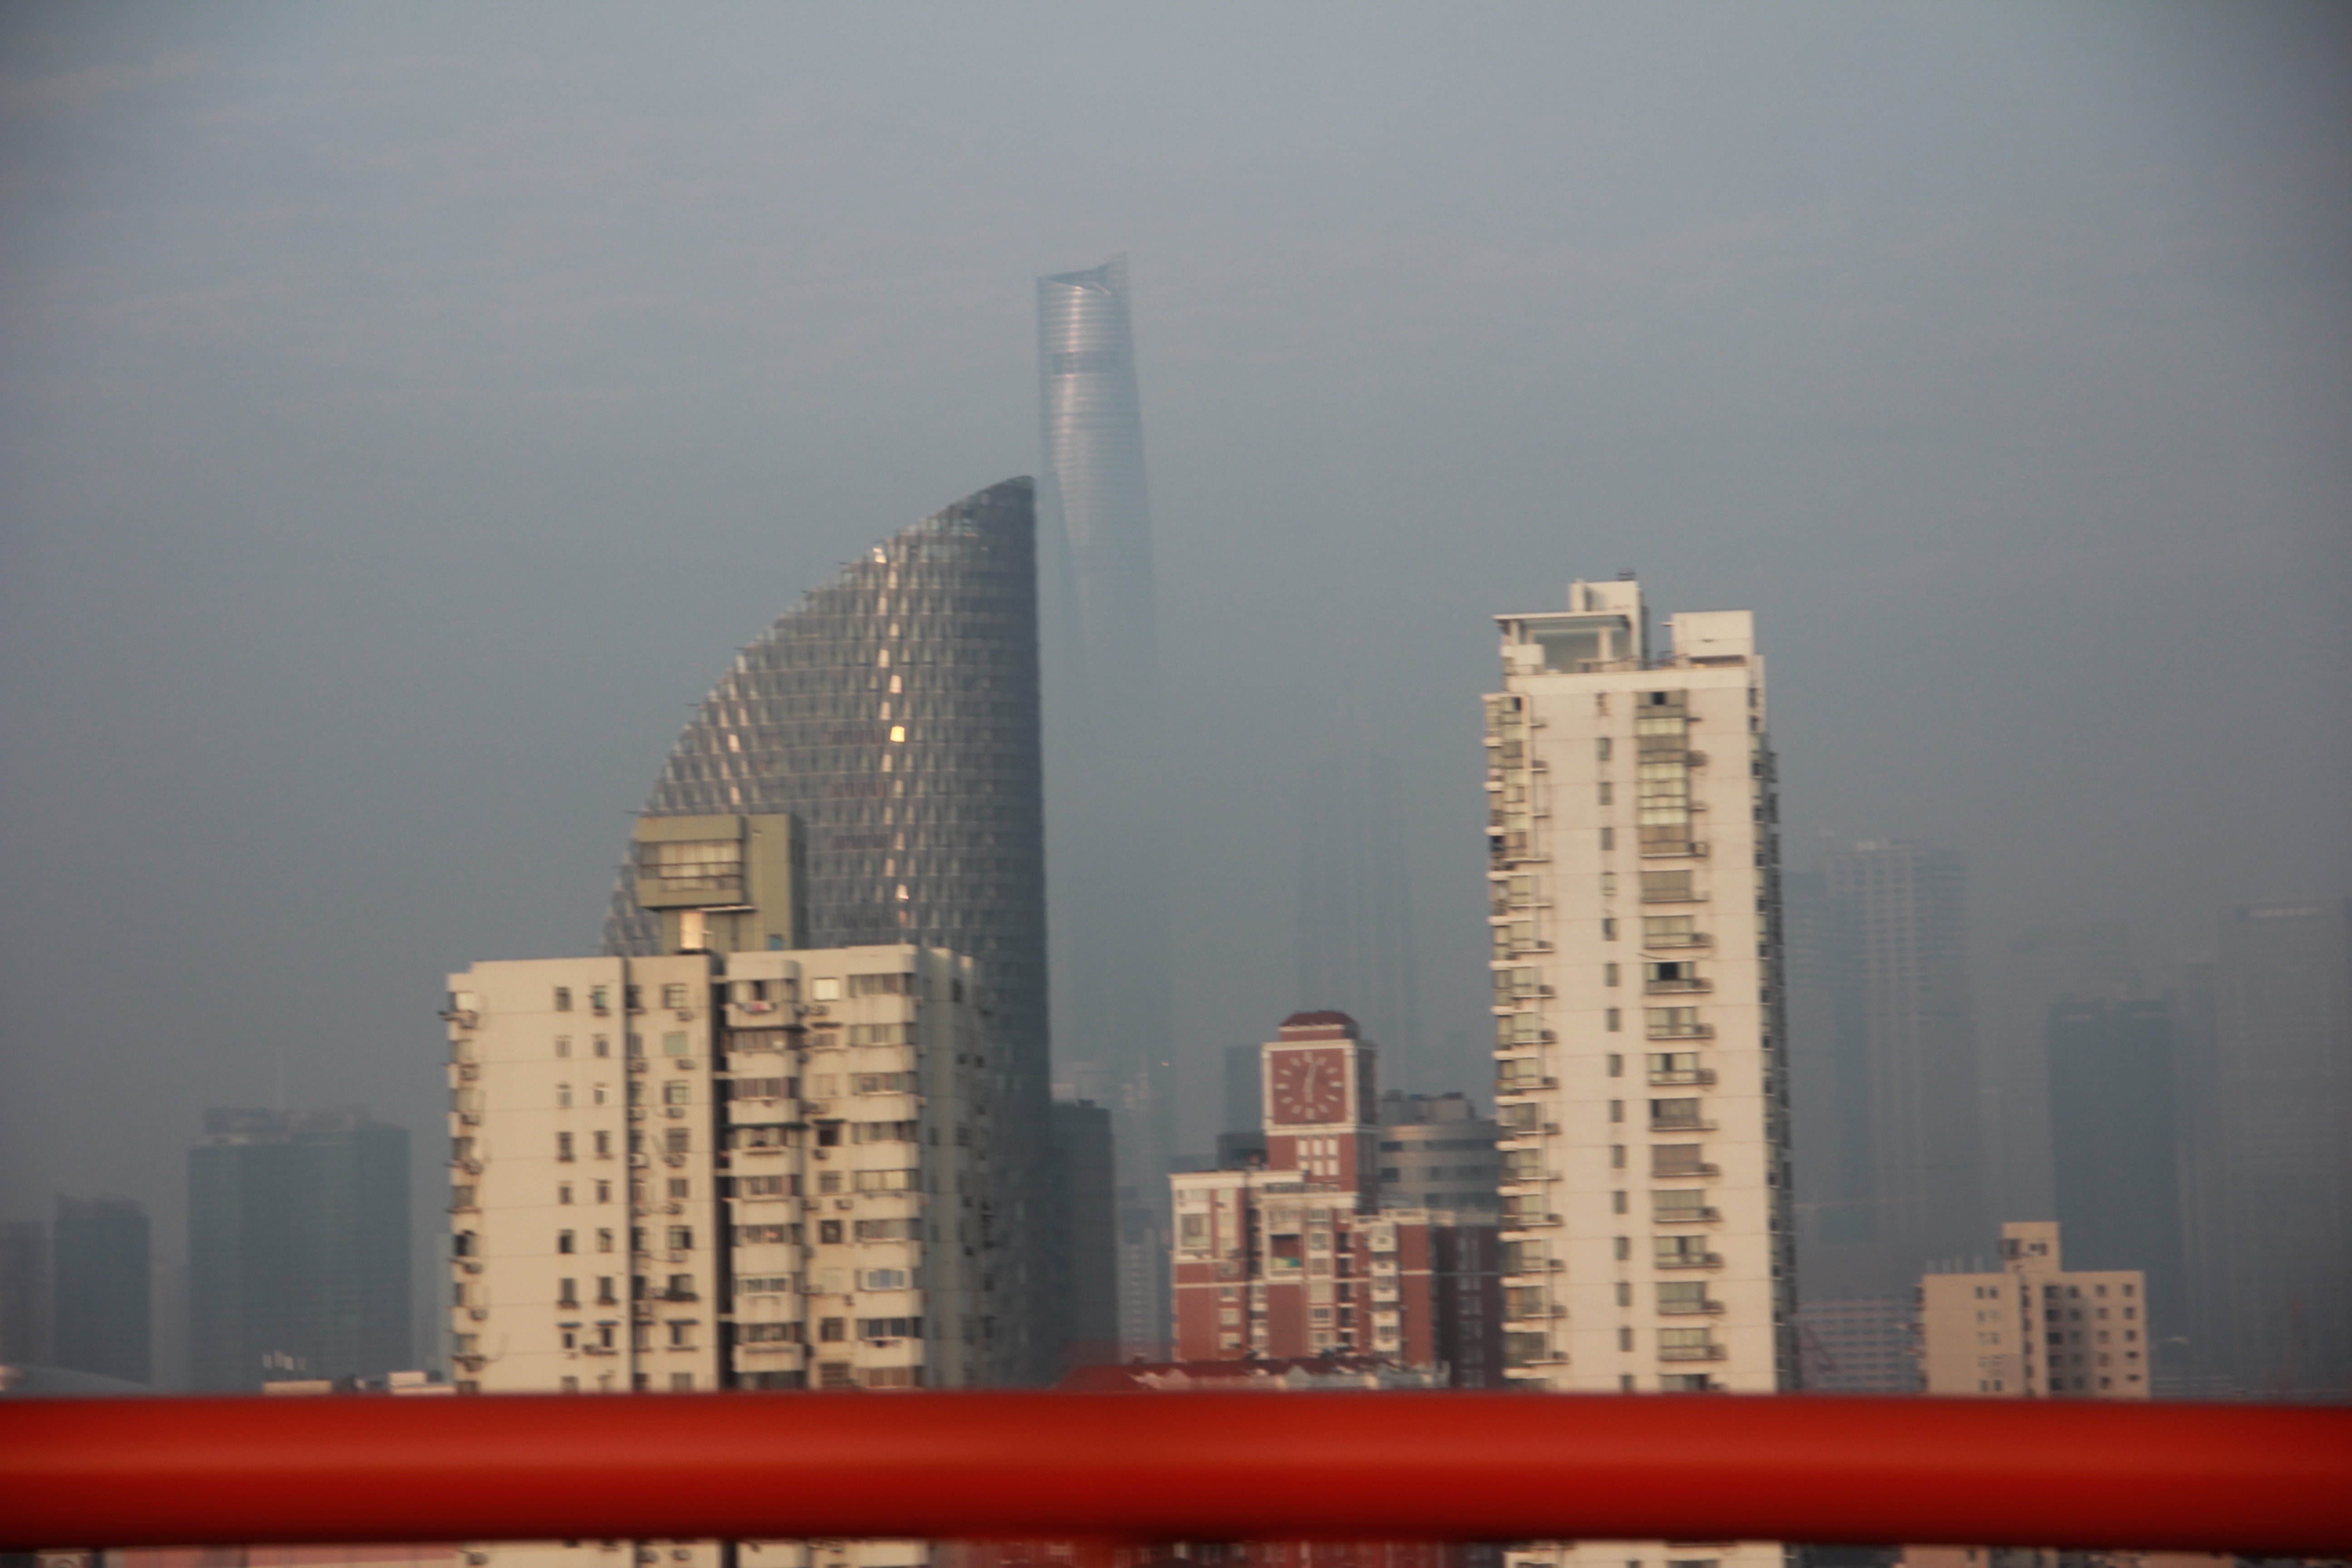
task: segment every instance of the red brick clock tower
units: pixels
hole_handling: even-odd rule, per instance
[[[1322,1011],[1294,1014],[1282,1024],[1278,1041],[1266,1044],[1261,1054],[1268,1168],[1298,1170],[1310,1188],[1349,1191],[1371,1199],[1375,1184],[1378,1096],[1372,1047],[1359,1039],[1356,1022],[1342,1012]]]

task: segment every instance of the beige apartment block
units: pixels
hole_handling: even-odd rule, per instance
[[[712,952],[480,963],[449,980],[453,1352],[461,1394],[693,1392],[746,1388],[892,1389],[985,1385],[996,1373],[984,1051],[971,959],[936,948],[879,946],[819,951]],[[473,1560],[511,1564],[718,1563],[713,1542],[590,1542],[479,1547]],[[742,1563],[889,1568],[924,1561],[920,1542],[743,1545]]]
[[[2063,1268],[2057,1222],[2014,1222],[2002,1226],[2000,1273],[1927,1274],[1920,1285],[1920,1350],[1927,1392],[2010,1396],[2146,1399],[2152,1394],[2144,1273],[2137,1270],[2068,1271]]]
[[[1540,1389],[1666,1394],[1765,1393],[1795,1386],[1797,1365],[1773,761],[1767,738],[1764,675],[1748,612],[1684,613],[1668,621],[1671,651],[1653,654],[1637,582],[1574,583],[1567,611],[1500,616],[1505,689],[1486,699],[1494,1024],[1503,1155],[1507,1375]],[[1585,1542],[1517,1552],[1516,1563],[1726,1568],[1781,1561],[1777,1543]]]
[[[1919,1347],[1927,1391],[1932,1394],[2143,1400],[2152,1395],[2145,1276],[2138,1270],[2068,1271],[2064,1268],[2057,1222],[2013,1222],[2003,1225],[2000,1272],[1931,1274],[1922,1278],[1919,1298]],[[2197,1553],[2116,1552],[2061,1553],[2053,1550],[1914,1545],[1904,1552],[1905,1568],[2210,1568],[2229,1559]]]

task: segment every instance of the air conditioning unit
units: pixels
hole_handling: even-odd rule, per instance
[[[466,1173],[473,1174],[480,1174],[484,1169],[484,1163],[478,1159],[468,1159],[461,1162],[461,1167]]]
[[[688,1252],[682,1249],[671,1249],[667,1254],[667,1261],[673,1263],[682,1263],[688,1261]]]
[[[690,1021],[695,1017],[694,1010],[690,1008],[682,1008],[675,1010],[674,1017],[680,1022]]]
[[[682,1203],[671,1202],[663,1205],[662,1212],[670,1215],[679,1215],[684,1212],[685,1206]]]
[[[478,1274],[483,1271],[483,1265],[479,1260],[467,1259],[461,1262],[460,1267],[464,1272],[470,1274]]]
[[[835,1200],[835,1205],[837,1210],[849,1210],[855,1207],[853,1199],[845,1197],[839,1197]]]
[[[830,1109],[828,1100],[803,1100],[803,1113],[807,1115],[822,1116],[829,1113]]]
[[[665,1116],[671,1119],[683,1119],[686,1115],[686,1108],[678,1106],[669,1106],[665,1108]]]
[[[643,1073],[649,1070],[649,1062],[643,1058],[633,1058],[627,1062],[627,1070],[633,1073]]]
[[[667,1153],[662,1157],[665,1163],[671,1166],[677,1166],[685,1164],[687,1161],[687,1155],[679,1153]]]
[[[646,1166],[649,1162],[649,1156],[641,1152],[633,1152],[628,1157],[629,1163],[633,1166]]]
[[[468,1317],[473,1321],[487,1321],[488,1314],[488,1309],[478,1308],[468,1309]]]

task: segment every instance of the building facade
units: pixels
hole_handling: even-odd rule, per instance
[[[2000,1272],[1930,1274],[1919,1285],[1919,1344],[1924,1387],[1931,1394],[1989,1394],[2017,1397],[2148,1398],[2152,1394],[2152,1349],[2145,1274],[2136,1269],[2070,1270],[2063,1267],[2058,1222],[2021,1222],[2003,1225]]]
[[[375,1122],[359,1107],[309,1110],[214,1110],[205,1114],[205,1141],[190,1152],[188,1300],[190,1378],[198,1391],[244,1391],[284,1378],[378,1378],[415,1364],[411,1309],[409,1142],[406,1130]]]
[[[1380,1128],[1378,1167],[1379,1201],[1383,1208],[1440,1210],[1465,1215],[1495,1216],[1500,1210],[1500,1127],[1462,1093],[1426,1095],[1383,1089],[1377,1107]]]
[[[1023,478],[984,489],[870,548],[746,646],[688,722],[644,810],[643,819],[734,816],[767,837],[746,850],[774,882],[790,868],[789,897],[751,892],[758,916],[710,907],[707,941],[729,952],[902,944],[950,950],[977,960],[996,1130],[1004,1375],[1013,1382],[1050,1383],[1060,1367],[1062,1260],[1056,1254],[1047,1047],[1046,944],[1034,485]],[[678,921],[638,901],[648,879],[641,874],[616,888],[604,948],[616,956],[660,956],[681,936]],[[635,855],[691,856],[692,849],[659,850],[641,828]]]
[[[1330,1355],[1372,1356],[1459,1387],[1500,1384],[1498,1250],[1493,1209],[1465,1212],[1386,1205],[1380,1162],[1384,1158],[1374,1050],[1345,1014],[1310,1011],[1286,1019],[1277,1040],[1262,1047],[1264,1154],[1238,1167],[1171,1175],[1175,1228],[1172,1259],[1174,1342],[1181,1363],[1251,1362]]]
[[[1005,1333],[996,1290],[999,1206],[991,1182],[990,1049],[974,960],[908,944],[827,950],[714,952],[479,963],[450,980],[452,1331],[459,1392],[686,1392],[733,1388],[892,1389],[984,1386],[1004,1381]],[[747,1545],[745,1561],[834,1568],[880,1568],[925,1561],[919,1542]],[[614,1562],[629,1542],[487,1545],[478,1552],[511,1568]],[[672,1542],[671,1557],[709,1567],[720,1547]]]
[[[153,1384],[152,1286],[152,1265],[149,1219],[141,1205],[128,1197],[106,1196],[85,1200],[60,1196],[53,1235],[56,1365],[142,1384]]]
[[[1670,621],[1671,651],[1653,655],[1637,582],[1573,583],[1567,611],[1500,616],[1504,689],[1486,700],[1497,1111],[1503,1132],[1507,1375],[1537,1389],[1614,1392],[1766,1392],[1795,1386],[1799,1373],[1772,753],[1767,737],[1763,670],[1747,612],[1684,613]],[[1580,1542],[1524,1553],[1522,1563],[1779,1562],[1779,1545],[1744,1542],[1695,1552],[1654,1542]]]

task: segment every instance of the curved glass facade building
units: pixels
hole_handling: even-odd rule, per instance
[[[1010,479],[965,498],[868,550],[745,646],[687,725],[643,811],[648,817],[789,813],[798,819],[804,857],[795,879],[810,948],[913,943],[949,948],[981,961],[998,1091],[991,1125],[1010,1212],[995,1217],[1014,1273],[1003,1330],[1043,1342],[1012,1358],[1037,1377],[1050,1376],[1054,1330],[1036,1316],[1048,1309],[1041,1224],[1050,1204],[1048,1034],[1034,482]],[[660,952],[657,917],[639,908],[625,878],[606,928],[607,952],[640,956]]]

